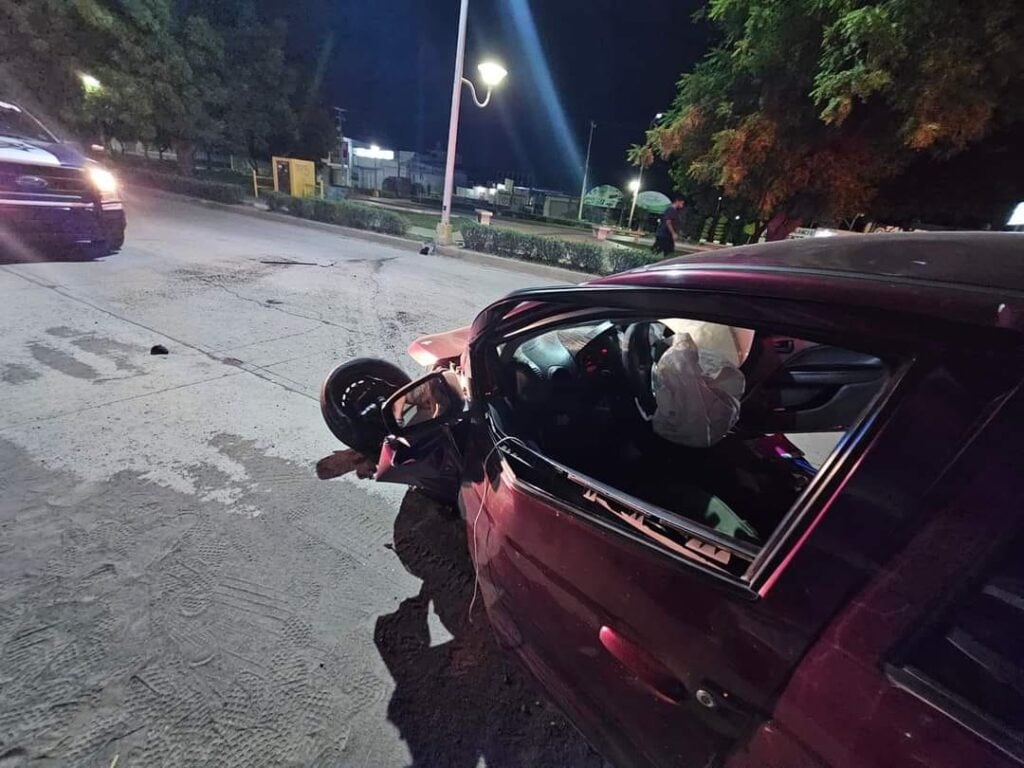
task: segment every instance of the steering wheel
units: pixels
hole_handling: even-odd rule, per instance
[[[650,417],[656,411],[656,399],[653,391],[652,372],[655,363],[651,338],[652,322],[638,322],[630,325],[625,329],[622,347],[622,363],[627,380],[641,410]]]

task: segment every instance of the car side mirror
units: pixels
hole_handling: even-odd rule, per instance
[[[452,424],[462,419],[465,405],[462,398],[449,382],[445,372],[435,371],[409,384],[395,392],[385,403],[382,414],[388,433],[397,436],[409,436],[441,426]]]

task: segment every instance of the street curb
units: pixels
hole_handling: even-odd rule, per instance
[[[166,191],[158,188],[134,184],[150,193],[180,201],[250,217],[264,219],[337,234],[342,236],[366,240],[417,253],[427,243],[423,241],[330,224],[259,209],[250,204],[239,205],[217,202]],[[461,260],[487,267],[530,274],[556,282],[576,284],[596,279],[598,276],[558,267],[513,259],[469,250],[453,246],[436,246],[434,255]]]

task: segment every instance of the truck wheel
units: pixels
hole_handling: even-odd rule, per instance
[[[105,241],[106,249],[106,254],[111,254],[119,251],[123,247],[125,240],[125,233],[123,229],[120,233],[110,238]]]
[[[376,456],[386,435],[381,409],[385,400],[397,390],[411,381],[410,377],[398,367],[386,361],[372,358],[358,358],[337,366],[326,378],[321,386],[320,397],[321,411],[328,428],[339,440],[360,453]]]
[[[124,243],[124,233],[123,232],[111,238],[80,243],[75,246],[77,254],[82,258],[91,260],[104,257],[118,252],[122,247]]]

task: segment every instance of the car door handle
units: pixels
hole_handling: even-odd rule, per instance
[[[608,626],[602,626],[599,631],[599,641],[606,650],[646,687],[662,700],[668,703],[679,704],[687,698],[688,694],[684,684],[666,667],[652,655]]]

